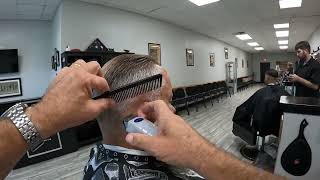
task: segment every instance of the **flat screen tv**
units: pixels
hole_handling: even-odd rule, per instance
[[[18,50],[16,49],[0,49],[0,74],[7,73],[14,73],[19,72],[18,57]]]

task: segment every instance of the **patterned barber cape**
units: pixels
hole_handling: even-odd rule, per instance
[[[121,147],[102,144],[97,144],[97,146],[91,149],[90,158],[87,164],[84,169],[84,180],[178,180],[182,179],[199,180],[204,179],[192,170],[183,170],[175,168],[169,168],[169,166],[157,160],[143,151],[134,150]]]

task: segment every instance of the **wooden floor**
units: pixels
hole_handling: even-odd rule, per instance
[[[190,116],[187,115],[186,110],[178,113],[200,133],[210,141],[219,147],[231,153],[243,161],[250,162],[241,157],[239,149],[244,143],[242,140],[232,134],[232,118],[236,107],[242,103],[256,91],[262,87],[261,85],[254,85],[249,88],[234,95],[230,98],[223,98],[223,100],[218,103],[214,102],[213,106],[207,101],[207,109],[200,103],[198,112],[195,111],[195,108],[191,108]],[[84,166],[88,159],[89,155],[89,150],[91,149],[92,145],[80,149],[76,152],[57,158],[12,171],[6,179],[9,180],[55,180],[59,179],[70,180],[75,180],[82,179],[82,173]]]

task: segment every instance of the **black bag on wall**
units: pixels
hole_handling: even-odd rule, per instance
[[[311,166],[312,156],[311,148],[310,147],[304,135],[304,131],[305,127],[309,124],[308,123],[305,118],[301,123],[300,125],[299,134],[297,138],[286,148],[281,157],[281,164],[284,170],[291,174],[295,176],[302,176],[306,174],[309,170]]]

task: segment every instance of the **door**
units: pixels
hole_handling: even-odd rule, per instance
[[[270,62],[262,62],[264,63],[260,63],[260,82],[264,82],[265,74],[266,71],[270,70]]]

